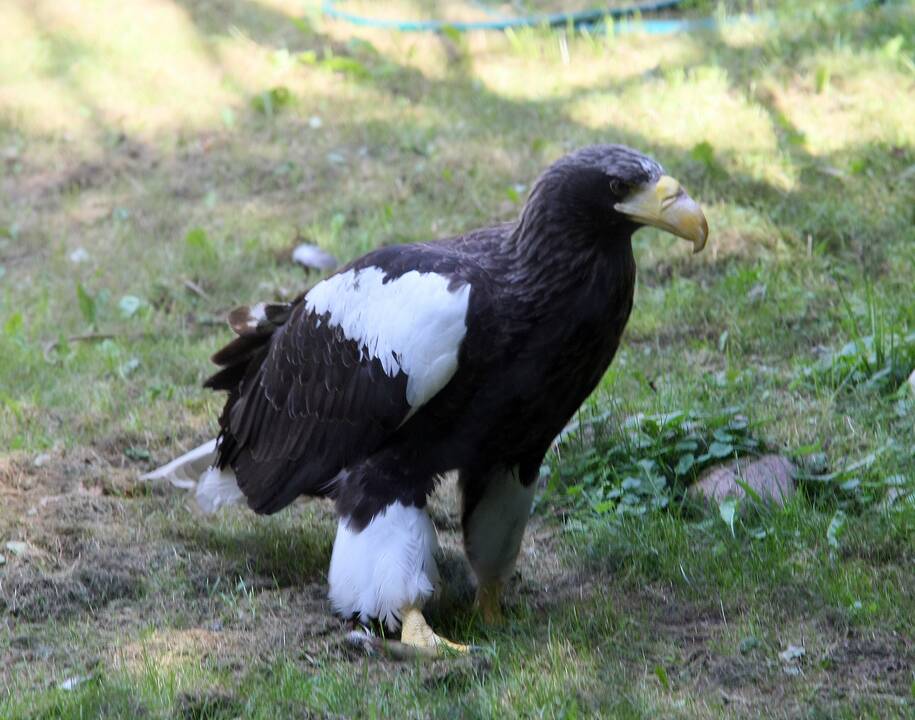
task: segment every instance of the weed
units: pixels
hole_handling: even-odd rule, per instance
[[[734,406],[717,412],[675,411],[661,415],[630,417],[614,428],[607,413],[568,428],[554,457],[550,488],[575,504],[587,507],[597,513],[638,514],[667,507],[673,501],[682,502],[686,488],[705,468],[731,458],[759,454],[763,449],[763,443],[751,433],[749,420]],[[581,440],[584,429],[594,438],[585,448]]]

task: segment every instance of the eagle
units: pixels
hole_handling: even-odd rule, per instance
[[[636,273],[631,237],[642,226],[654,226],[692,242],[695,253],[707,244],[708,224],[698,204],[652,158],[622,145],[604,144],[581,148],[550,165],[535,182],[517,220],[436,241],[382,247],[354,260],[289,303],[263,303],[234,309],[228,320],[237,337],[212,357],[219,370],[204,386],[227,393],[217,437],[147,476],[196,486],[197,502],[207,511],[243,499],[256,513],[275,514],[303,495],[332,498],[339,518],[328,575],[329,599],[334,611],[345,618],[384,624],[406,646],[432,655],[469,648],[435,634],[421,612],[438,583],[436,531],[425,506],[441,475],[457,471],[464,548],[477,583],[476,602],[486,623],[501,619],[501,594],[518,555],[542,461],[556,437],[602,377],[615,355],[632,308]]]

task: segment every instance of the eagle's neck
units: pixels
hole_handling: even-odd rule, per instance
[[[547,308],[562,308],[561,298],[588,292],[593,292],[606,297],[608,301],[622,299],[615,297],[620,293],[631,296],[635,273],[635,264],[632,252],[631,236],[636,226],[620,227],[606,237],[601,236],[592,224],[580,223],[573,217],[558,217],[547,208],[528,205],[511,234],[506,234],[500,250],[510,272],[509,283],[529,302]]]

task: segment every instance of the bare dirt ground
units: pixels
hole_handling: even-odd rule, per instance
[[[369,675],[387,679],[408,667],[382,658],[367,662],[343,642],[345,624],[330,613],[324,580],[335,522],[329,503],[303,500],[288,511],[282,525],[235,508],[216,518],[196,514],[187,493],[170,486],[139,484],[137,466],[113,451],[87,450],[34,457],[9,455],[0,469],[1,538],[26,544],[8,546],[0,573],[0,604],[3,630],[0,642],[0,679],[5,686],[41,688],[103,669],[135,671],[147,664],[206,662],[241,678],[250,666],[292,656],[305,667],[330,662],[364,662]],[[757,715],[768,706],[787,716],[800,715],[804,702],[855,708],[858,702],[905,697],[915,666],[915,647],[910,640],[889,632],[860,632],[827,609],[804,605],[804,597],[785,596],[785,608],[799,637],[806,637],[806,657],[797,665],[787,665],[757,642],[735,649],[728,638],[754,611],[684,598],[673,589],[656,583],[632,587],[626,580],[626,567],[585,568],[563,547],[554,521],[537,516],[531,522],[514,584],[507,598],[509,615],[531,614],[547,634],[551,614],[574,605],[588,614],[596,601],[616,609],[617,627],[613,637],[593,639],[593,647],[634,677],[651,675],[658,662],[669,668],[670,683],[743,715]],[[447,627],[453,610],[469,606],[473,594],[461,552],[456,487],[446,480],[431,505],[443,548],[444,590],[429,613],[433,623]],[[486,656],[464,662],[438,661],[422,669],[430,685],[464,683],[490,670]],[[186,700],[189,704],[233,702],[230,690]]]

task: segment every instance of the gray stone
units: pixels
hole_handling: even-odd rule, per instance
[[[796,489],[795,485],[796,469],[791,461],[781,455],[769,454],[755,459],[743,458],[708,469],[702,473],[697,481],[689,490],[691,494],[706,498],[720,504],[722,500],[731,497],[741,499],[747,494],[738,480],[750,488],[765,501],[781,506],[794,495]]]

